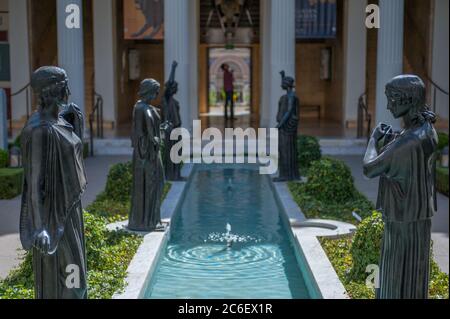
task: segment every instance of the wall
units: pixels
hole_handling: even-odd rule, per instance
[[[342,122],[343,114],[342,94],[343,70],[343,8],[343,0],[338,0],[337,33],[336,39],[325,40],[321,41],[297,42],[296,47],[296,91],[299,96],[301,105],[321,105],[321,117],[332,122]],[[329,80],[321,80],[320,77],[320,56],[321,48],[331,47],[332,51],[332,78]]]

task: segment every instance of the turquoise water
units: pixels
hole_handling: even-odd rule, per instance
[[[279,208],[275,200],[269,179],[251,166],[215,166],[207,165],[197,167],[180,210],[175,215],[172,221],[169,241],[165,250],[161,255],[156,271],[145,293],[144,298],[192,298],[196,299],[217,298],[260,299],[271,298],[311,298],[286,229],[281,219]],[[227,224],[232,227],[227,236]],[[228,247],[227,242],[232,246]]]

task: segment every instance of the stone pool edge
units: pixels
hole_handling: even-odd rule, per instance
[[[151,280],[158,262],[160,255],[168,241],[170,229],[170,225],[164,232],[138,233],[144,236],[142,244],[140,245],[127,270],[127,276],[125,280],[126,286],[123,292],[114,294],[112,299],[142,299],[145,292],[145,288]],[[182,170],[181,174],[187,181],[173,182],[170,190],[161,206],[161,217],[164,222],[170,222],[171,218],[178,208],[181,203],[187,188],[193,168],[194,164],[184,164]],[[119,230],[128,231],[124,229],[128,222],[126,221],[108,225],[108,230]]]
[[[354,228],[345,223],[327,220],[323,220],[323,225],[324,229],[333,226],[336,228],[328,232],[305,232],[299,231],[299,224],[307,224],[308,220],[294,200],[286,182],[272,182],[273,188],[277,201],[279,202],[284,214],[288,221],[290,229],[295,240],[294,243],[298,246],[296,251],[305,262],[309,274],[314,280],[314,286],[323,299],[349,299],[347,292],[321,245],[318,239],[319,236],[330,237],[334,237],[343,236],[351,234]],[[321,220],[314,220],[315,227],[309,228],[320,228]]]

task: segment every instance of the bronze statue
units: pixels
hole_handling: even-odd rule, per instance
[[[164,184],[164,174],[160,151],[161,141],[160,134],[161,118],[156,108],[149,103],[159,95],[160,85],[155,79],[146,79],[141,83],[139,92],[140,100],[134,105],[132,135],[131,137],[134,150],[133,155],[133,181],[131,210],[129,216],[129,222],[128,229],[136,231],[151,231],[163,228],[161,224],[160,208]]]
[[[73,104],[67,105],[67,99],[70,94],[66,72],[61,68],[49,66],[40,68],[32,74],[31,85],[38,98],[39,103],[38,110],[30,117],[23,130],[21,139],[23,155],[24,181],[20,222],[20,237],[24,249],[32,251],[35,282],[35,298],[40,299],[87,299],[87,289],[86,278],[87,274],[82,206],[80,198],[86,186],[86,180],[83,159],[83,116],[77,106]]]
[[[437,118],[425,104],[426,95],[425,86],[421,79],[414,75],[401,75],[393,79],[386,85],[387,107],[395,118],[403,118],[405,129],[400,132],[394,132],[391,126],[381,123],[376,127],[371,136],[364,160],[364,174],[370,178],[380,176],[377,208],[382,212],[385,225],[380,264],[380,279],[377,299],[423,299],[428,297],[428,291],[431,236],[431,219],[436,209],[436,194],[434,178],[435,174],[436,153],[438,140],[433,124]]]
[[[298,180],[300,176],[297,157],[297,136],[299,116],[299,100],[294,91],[294,78],[285,76],[285,71],[280,72],[282,79],[282,87],[287,93],[280,98],[277,118],[279,133],[279,176],[275,181],[287,181]]]
[[[164,124],[164,149],[163,160],[166,179],[170,181],[177,181],[181,180],[181,165],[173,163],[170,156],[171,149],[179,141],[174,141],[169,138],[174,129],[180,128],[182,124],[180,114],[180,106],[178,101],[173,97],[178,91],[178,84],[175,80],[175,72],[178,64],[174,60],[172,67],[170,77],[165,86],[166,87],[162,103],[162,116]]]

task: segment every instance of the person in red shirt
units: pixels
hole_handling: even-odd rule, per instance
[[[234,86],[233,82],[234,82],[233,74],[228,64],[223,64],[222,63],[221,68],[224,73],[224,89],[226,97],[225,98],[225,119],[228,119],[228,106],[230,106],[231,114],[231,119],[234,120]]]

